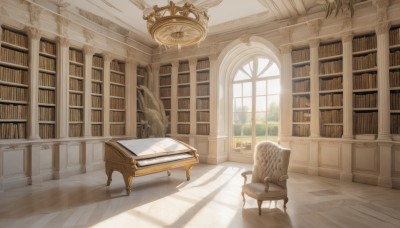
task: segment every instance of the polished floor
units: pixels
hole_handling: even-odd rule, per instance
[[[259,216],[256,201],[248,198],[244,209],[240,193],[242,182],[241,172],[252,167],[250,165],[234,163],[224,163],[220,165],[198,165],[193,168],[191,181],[185,182],[185,173],[183,169],[173,170],[169,178],[166,173],[161,173],[135,178],[131,195],[126,197],[122,176],[114,171],[111,187],[106,187],[106,176],[103,170],[74,176],[60,180],[48,181],[35,185],[0,192],[0,227],[109,227],[113,228],[128,227],[197,227],[201,228],[228,227],[349,227],[400,227],[400,190],[389,189],[354,183],[342,183],[337,180],[291,173],[288,181],[289,199],[287,211],[283,210],[283,201],[273,202],[264,202],[261,216]]]

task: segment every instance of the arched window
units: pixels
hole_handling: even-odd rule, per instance
[[[278,137],[279,115],[280,74],[279,68],[275,62],[269,58],[265,57],[253,57],[238,68],[232,82],[232,96],[233,100],[232,111],[232,132],[233,152],[249,153],[253,152],[253,148],[258,142],[266,140],[277,141]]]

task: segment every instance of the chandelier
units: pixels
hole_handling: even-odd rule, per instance
[[[206,12],[197,8],[192,4],[186,2],[183,6],[177,6],[170,0],[167,5],[162,7],[154,6],[151,11],[147,13],[145,12],[143,17],[147,22],[147,27],[150,34],[155,41],[159,44],[168,47],[176,47],[180,48],[196,44],[198,44],[205,39],[207,32],[207,26],[209,18]]]

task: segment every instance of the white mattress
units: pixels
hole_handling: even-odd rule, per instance
[[[155,155],[160,153],[179,152],[186,152],[192,149],[177,141],[170,138],[147,138],[145,139],[123,140],[116,141],[121,145],[133,153],[137,156]]]

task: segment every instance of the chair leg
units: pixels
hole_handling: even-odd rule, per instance
[[[170,176],[171,176],[171,171],[169,170],[167,170],[167,175]]]
[[[288,197],[285,197],[284,200],[284,208],[286,208],[286,204],[288,203]]]
[[[246,202],[245,195],[245,194],[242,190],[241,195],[242,193],[243,202],[243,206],[244,208]]]
[[[261,206],[263,201],[259,200],[257,200],[259,212],[259,215],[261,215]]]

